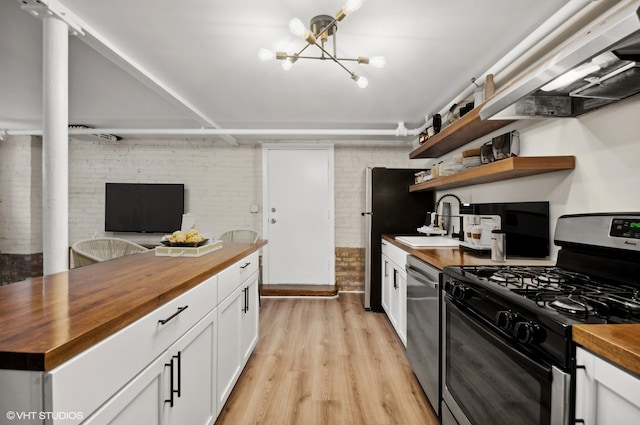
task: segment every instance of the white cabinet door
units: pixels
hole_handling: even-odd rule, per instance
[[[381,261],[382,265],[381,276],[381,304],[400,339],[406,348],[407,319],[406,282],[406,260],[407,256],[406,252],[399,248],[383,241]]]
[[[242,360],[243,366],[247,362],[258,340],[259,326],[259,310],[258,273],[254,273],[243,286],[244,305],[242,319],[241,343],[242,353]]]
[[[168,386],[164,392],[165,396],[164,405],[165,423],[169,425],[180,425],[184,424],[203,425],[212,424],[217,416],[216,389],[217,353],[216,349],[217,335],[217,311],[215,309],[172,346],[168,351],[170,358],[169,366],[165,371],[169,375]]]
[[[242,319],[244,304],[244,286],[239,287],[218,306],[218,338],[220,342],[218,345],[217,360],[218,364],[217,379],[217,409],[219,413],[230,394],[241,371],[242,367],[242,349],[241,345],[242,325]]]
[[[163,383],[166,366],[169,362],[171,357],[168,353],[164,353],[154,361],[106,403],[83,422],[83,425],[123,425],[138,424],[161,425],[160,417],[163,401],[164,387]]]
[[[576,374],[576,420],[583,420],[585,425],[634,425],[640,423],[640,378],[579,347],[576,352],[576,360],[578,367]]]

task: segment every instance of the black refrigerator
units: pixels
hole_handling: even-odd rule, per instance
[[[435,201],[433,191],[423,192],[409,192],[409,186],[415,183],[415,174],[421,169],[396,169],[376,167],[365,169],[365,187],[363,212],[365,233],[365,290],[363,296],[363,304],[366,310],[382,311],[381,300],[381,234],[401,234],[405,235],[418,234],[417,229],[426,223],[428,212],[434,211]]]

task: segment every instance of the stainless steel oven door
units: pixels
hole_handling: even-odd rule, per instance
[[[570,375],[555,367],[539,363],[514,347],[504,338],[492,330],[490,325],[475,317],[472,312],[443,293],[443,355],[442,362],[443,400],[458,425],[568,425],[570,410]],[[443,425],[456,425],[448,415],[443,415]]]

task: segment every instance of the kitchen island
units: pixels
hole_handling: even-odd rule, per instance
[[[196,258],[156,256],[153,251],[121,258],[0,287],[0,381],[5,388],[14,388],[14,393],[0,401],[0,410],[49,413],[74,411],[75,415],[53,423],[79,423],[91,416],[118,417],[120,410],[134,406],[133,417],[153,421],[148,414],[162,414],[169,423],[200,423],[200,417],[215,418],[236,381],[257,341],[258,313],[258,251],[266,242],[262,241],[256,244],[225,243],[221,249]],[[181,388],[190,386],[189,377],[193,372],[194,384],[201,385],[203,376],[208,376],[204,388],[193,388],[192,394],[208,394],[207,404],[195,399],[192,404],[204,407],[205,412],[189,405],[189,400],[179,399]],[[146,391],[153,382],[161,399],[151,403],[136,405],[136,391]],[[180,401],[187,416],[177,415],[173,421],[168,418],[180,413]],[[27,417],[27,423],[43,423],[39,418]],[[130,386],[141,379],[148,387]],[[192,414],[203,413],[191,422]]]

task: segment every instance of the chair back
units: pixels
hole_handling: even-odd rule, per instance
[[[72,255],[74,268],[88,265],[116,258],[148,251],[148,249],[133,242],[117,238],[94,238],[75,242],[72,246]]]
[[[259,238],[259,232],[252,230],[231,230],[224,233],[218,238],[224,242],[247,243],[255,244]]]

